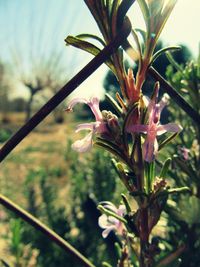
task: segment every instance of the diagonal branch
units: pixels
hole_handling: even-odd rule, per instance
[[[150,67],[148,71],[148,74],[155,79],[155,80],[160,82],[160,84],[165,92],[183,109],[193,120],[198,125],[200,125],[200,116],[196,110],[192,108],[192,106],[186,102],[184,98],[165,80],[153,67]]]
[[[26,211],[20,207],[4,196],[0,194],[0,204],[2,204],[5,208],[10,210],[13,212],[25,221],[44,234],[55,243],[65,251],[69,253],[73,256],[77,258],[77,259],[81,264],[81,266],[90,267],[96,267],[86,258],[77,250],[61,237],[36,218]]]
[[[131,26],[130,21],[126,20],[123,25],[121,29],[115,38],[94,58],[76,75],[53,96],[34,116],[12,136],[0,150],[0,162],[29,134],[47,115],[57,107],[60,103],[86,79],[102,64],[107,60],[110,55],[114,53],[117,48],[122,44],[131,32]]]

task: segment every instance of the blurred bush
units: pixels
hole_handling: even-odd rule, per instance
[[[0,143],[2,143],[8,140],[11,136],[12,132],[9,130],[5,129],[1,128],[3,129],[0,129]]]
[[[200,259],[199,255],[200,247],[200,167],[200,125],[196,124],[193,120],[172,101],[171,100],[169,108],[171,119],[178,122],[182,125],[183,130],[179,136],[179,146],[171,146],[171,151],[175,155],[173,159],[172,169],[169,175],[173,178],[173,182],[177,187],[186,186],[190,187],[192,191],[191,195],[187,194],[175,196],[168,201],[168,205],[166,209],[169,217],[168,221],[169,233],[167,241],[175,250],[180,244],[185,244],[186,248],[180,257],[180,261],[178,266],[185,267],[189,267],[200,266]],[[166,74],[167,78],[174,87],[195,110],[200,114],[200,56],[198,60],[191,60],[184,64],[180,64],[171,57],[169,57],[171,64],[167,69]]]
[[[104,241],[101,235],[101,230],[98,226],[98,218],[100,214],[96,207],[98,202],[105,200],[115,201],[119,190],[120,184],[116,180],[116,173],[112,167],[109,155],[105,152],[95,150],[87,155],[80,155],[71,150],[71,142],[69,142],[64,156],[68,169],[66,174],[68,181],[65,188],[60,188],[56,181],[60,176],[62,170],[49,167],[49,169],[40,168],[30,171],[27,176],[24,185],[24,191],[27,203],[27,208],[30,213],[39,218],[65,239],[93,261],[96,266],[101,266],[101,262],[109,258],[114,265],[116,265],[116,257],[114,249],[114,243],[117,239],[113,233]],[[22,248],[31,245],[31,251],[38,251],[37,258],[37,264],[32,266],[51,267],[59,267],[68,266],[78,266],[78,263],[69,255],[56,246],[40,233],[24,222],[13,219],[13,223],[19,231],[15,231],[15,241],[21,242],[11,242],[10,247],[10,252],[14,249],[18,262],[22,254]],[[64,198],[62,191],[66,192]]]

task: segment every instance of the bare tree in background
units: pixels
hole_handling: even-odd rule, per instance
[[[6,66],[0,59],[0,109],[2,113],[2,122],[4,123],[8,122],[9,118],[8,120],[9,103],[8,96],[10,88],[8,82],[8,80],[6,78]]]
[[[54,6],[55,1],[38,1],[30,2],[28,1],[19,7],[15,5],[14,13],[10,15],[14,21],[10,30],[15,33],[10,44],[10,55],[13,68],[15,73],[15,77],[20,81],[22,86],[28,90],[27,98],[25,121],[29,120],[35,104],[39,107],[37,100],[41,104],[56,92],[68,79],[72,74],[72,70],[75,63],[73,55],[66,57],[63,56],[66,50],[65,46],[64,39],[70,31],[72,31],[71,17],[65,13],[70,2],[60,1]],[[58,110],[55,110],[54,114],[55,122],[62,122],[61,114]],[[60,30],[63,29],[64,24],[64,28],[65,36],[60,36]],[[25,21],[20,24],[19,22],[24,15]],[[71,66],[65,71],[65,66]],[[20,86],[18,86],[16,90],[20,90]],[[67,58],[67,63],[63,60]],[[72,24],[75,26],[76,22]],[[58,41],[60,46],[58,47]]]
[[[49,55],[49,59],[45,58],[45,57],[41,59],[41,63],[40,64],[36,64],[33,62],[31,62],[32,66],[32,70],[30,74],[26,76],[26,73],[21,72],[21,81],[28,90],[29,91],[29,95],[27,100],[26,111],[25,109],[26,115],[26,122],[30,119],[33,107],[34,100],[36,100],[35,97],[39,95],[41,102],[42,100],[46,101],[49,95],[53,94],[61,87],[64,82],[63,71],[60,58],[61,54],[57,57],[57,61],[55,63],[54,57],[55,59],[55,53],[53,53]],[[56,122],[56,118],[55,116],[55,120]]]

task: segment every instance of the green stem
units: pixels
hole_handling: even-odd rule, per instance
[[[148,219],[148,209],[145,204],[146,199],[141,198],[140,211],[140,261],[140,267],[150,267],[148,263],[146,263],[146,253],[148,253],[149,245],[149,238]],[[136,158],[137,170],[136,174],[137,178],[137,189],[140,191],[144,191],[144,163],[142,154],[141,137],[142,136],[138,135],[136,137]]]
[[[146,77],[147,68],[148,66],[148,62],[144,61],[142,67],[140,71],[139,69],[136,79],[136,87],[138,91],[141,91],[143,85]]]
[[[66,252],[70,253],[73,256],[77,258],[77,259],[81,264],[81,266],[90,267],[96,267],[92,263],[77,250],[61,237],[36,218],[26,211],[14,203],[6,197],[2,195],[0,195],[0,204],[1,204],[5,207],[13,212],[25,221],[44,234]]]
[[[136,156],[136,163],[137,167],[136,169],[137,183],[137,190],[139,191],[143,191],[144,189],[144,163],[142,153],[141,137],[142,136],[138,135],[134,138],[136,138],[136,152],[135,150]]]

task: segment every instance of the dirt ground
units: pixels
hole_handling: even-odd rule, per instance
[[[67,178],[65,174],[65,170],[67,167],[67,162],[63,159],[66,152],[67,144],[69,140],[75,138],[74,131],[74,123],[72,123],[72,118],[70,114],[65,122],[61,124],[55,124],[52,119],[53,118],[48,118],[38,126],[7,156],[1,164],[0,173],[0,183],[1,193],[6,194],[14,200],[20,199],[20,185],[24,183],[25,178],[30,171],[37,170],[38,168],[51,169],[56,169],[61,170],[62,174],[59,180],[59,184],[65,183]],[[12,119],[9,125],[1,126],[3,127],[12,128],[13,132],[20,128],[20,125],[22,125],[22,119],[20,114],[15,114],[11,116]],[[13,193],[16,189],[16,193],[14,196]]]
[[[67,163],[64,157],[66,150],[68,140],[74,137],[73,123],[71,123],[71,114],[67,120],[61,124],[55,124],[50,117],[43,122],[20,143],[7,157],[1,164],[0,173],[0,192],[26,209],[26,201],[24,197],[24,183],[27,176],[30,172],[42,168],[49,170],[54,170],[60,173],[59,179],[56,182],[60,188],[60,194],[66,194],[67,182],[68,178],[66,174],[67,167]],[[7,244],[4,238],[5,235],[8,231],[8,225],[4,223],[7,211],[0,206],[0,258],[4,258],[7,253]],[[23,116],[20,114],[12,114],[9,124],[1,125],[1,128],[10,129],[14,132],[19,129],[23,122]],[[2,147],[5,144],[1,144]]]

